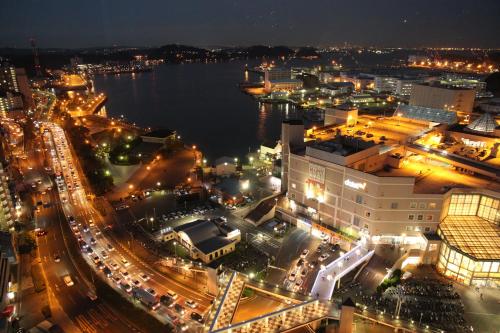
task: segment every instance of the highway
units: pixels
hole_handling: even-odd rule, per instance
[[[130,249],[116,238],[111,230],[113,226],[109,221],[105,221],[87,200],[87,197],[74,162],[72,153],[68,144],[63,130],[53,123],[44,123],[43,127],[47,129],[44,134],[44,140],[52,167],[56,175],[58,191],[62,202],[62,214],[63,218],[61,230],[72,230],[74,236],[68,235],[65,242],[78,242],[82,251],[82,255],[90,267],[94,269],[95,276],[105,281],[124,296],[124,303],[126,298],[133,301],[130,295],[130,287],[134,284],[139,287],[150,290],[151,293],[158,296],[173,292],[179,295],[175,302],[185,308],[183,315],[173,309],[162,306],[154,312],[142,307],[163,322],[179,323],[180,326],[195,329],[200,326],[196,321],[189,320],[191,312],[185,303],[189,298],[197,303],[195,311],[201,313],[205,312],[212,299],[206,295],[197,293],[188,286],[181,284],[158,273],[147,264],[139,259]],[[110,278],[106,277],[102,271],[103,265],[98,269],[96,262],[101,262],[113,272]],[[53,201],[59,201],[55,197]],[[86,289],[92,289],[91,285]]]
[[[87,295],[88,288],[83,283],[85,278],[71,259],[64,242],[64,236],[60,224],[66,219],[60,204],[59,198],[50,178],[46,174],[43,167],[44,155],[42,151],[31,150],[29,158],[33,169],[27,169],[26,180],[34,183],[37,191],[34,195],[35,202],[41,201],[49,205],[38,207],[39,212],[35,214],[36,227],[46,231],[48,235],[37,238],[39,255],[47,283],[49,298],[55,301],[82,332],[94,333],[103,331],[110,332],[139,331],[127,320],[121,317],[113,310],[98,299],[93,302]],[[63,281],[63,276],[68,275],[73,276],[74,286],[68,287]]]

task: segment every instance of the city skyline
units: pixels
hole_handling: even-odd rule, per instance
[[[201,2],[185,4],[156,1],[138,4],[131,1],[121,2],[119,7],[100,1],[92,1],[68,5],[62,2],[40,3],[32,0],[6,3],[1,14],[0,47],[27,47],[29,38],[35,38],[40,48],[60,47],[69,48],[95,47],[105,45],[156,46],[174,43],[201,46],[245,46],[259,44],[267,45],[318,46],[342,45],[346,43],[353,45],[388,47],[464,47],[495,48],[500,47],[495,34],[499,27],[496,17],[500,10],[500,3],[493,1],[483,1],[481,6],[469,1],[454,2],[453,7],[445,3],[435,3],[427,0],[402,6],[400,2],[385,0],[374,6],[368,0],[355,3],[333,3],[322,1],[307,4],[296,1],[267,3],[261,2],[223,1],[212,4]]]

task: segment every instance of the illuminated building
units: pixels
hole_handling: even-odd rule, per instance
[[[420,84],[414,84],[412,90],[410,97],[409,104],[412,105],[438,109],[443,109],[464,114],[470,114],[474,105],[475,94],[475,90],[472,89],[460,88],[448,85],[443,85],[438,82],[430,82],[432,83]]]
[[[7,63],[2,63],[0,66],[0,91],[9,92],[14,96],[21,93],[22,97],[23,106],[20,108],[31,108],[33,105],[32,93],[29,84],[26,72],[25,72],[24,68],[16,68],[12,66]]]
[[[266,92],[279,91],[290,91],[302,88],[303,84],[301,80],[291,78],[291,69],[275,68],[266,68],[264,71],[264,88]]]
[[[476,189],[468,191],[453,191],[446,197],[443,207],[444,215],[437,232],[442,239],[437,265],[437,269],[444,275],[467,285],[490,286],[500,287],[500,197],[498,193]]]
[[[2,165],[0,163],[0,229],[4,230],[8,230],[12,226],[14,219],[14,209],[8,185],[8,178],[3,169]]]
[[[287,201],[276,210],[279,216],[316,236],[333,235],[338,232],[355,238],[364,237],[375,243],[426,244],[425,233],[435,233],[440,222],[443,202],[452,188],[487,188],[494,192],[500,192],[498,168],[463,158],[457,159],[431,147],[438,146],[443,138],[443,133],[432,129],[439,123],[452,125],[457,121],[447,117],[455,113],[442,110],[436,114],[427,115],[428,108],[409,106],[398,116],[382,118],[359,116],[356,124],[318,129],[314,132],[314,138],[307,137],[308,142],[304,142],[304,128],[300,121],[288,121],[283,123],[282,130],[283,157],[282,190],[287,192]],[[473,176],[473,172],[483,176]]]

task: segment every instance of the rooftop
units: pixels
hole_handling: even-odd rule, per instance
[[[415,183],[414,192],[422,194],[444,194],[451,188],[482,188],[500,192],[500,183],[479,175],[471,175],[460,173],[449,167],[430,161],[426,161],[423,156],[414,156],[413,159],[407,159],[402,168],[398,169],[392,168],[385,168],[372,173],[381,177],[415,177]]]
[[[439,227],[439,231],[447,243],[461,252],[480,260],[500,260],[500,228],[492,223],[488,222],[477,216],[447,216],[441,223]]]
[[[372,141],[366,141],[360,138],[349,136],[337,136],[327,141],[321,141],[312,143],[310,147],[337,155],[344,156],[348,156],[374,146],[377,145]]]
[[[184,232],[189,238],[195,247],[203,253],[208,254],[216,250],[225,246],[234,241],[225,237],[227,226],[224,226],[224,230],[220,229],[216,222],[209,220],[198,220],[173,228],[177,232]]]
[[[438,123],[450,124],[454,124],[458,122],[456,113],[452,111],[448,111],[441,109],[430,108],[421,106],[409,105],[405,105],[401,104],[403,105],[399,105],[394,113],[395,116],[402,117],[410,119],[433,122]]]
[[[431,82],[421,83],[417,85],[433,87],[438,88],[452,90],[474,90],[468,88],[453,86],[454,85],[442,84],[441,82],[437,81],[433,81]]]

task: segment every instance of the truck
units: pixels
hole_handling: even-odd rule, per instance
[[[132,290],[132,294],[134,298],[138,300],[144,305],[150,309],[155,310],[159,308],[160,304],[158,297],[159,296],[154,296],[148,292],[144,289],[139,287],[134,287]]]

